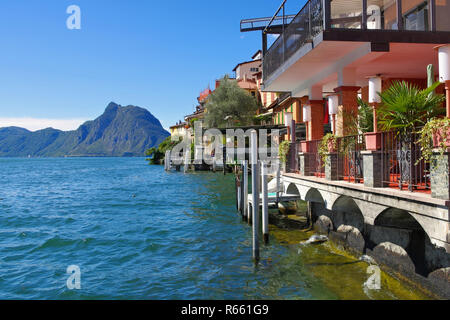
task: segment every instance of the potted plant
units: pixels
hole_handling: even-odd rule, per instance
[[[325,165],[326,161],[327,154],[337,152],[337,140],[335,135],[331,133],[327,133],[322,139],[320,144],[319,145],[319,149],[318,151],[323,163],[324,163]]]
[[[408,182],[415,178],[410,174],[420,174],[415,170],[410,170],[412,165],[416,164],[416,144],[413,137],[417,132],[417,128],[425,125],[429,120],[445,111],[440,107],[445,98],[443,95],[439,95],[432,93],[441,84],[438,82],[427,88],[422,90],[415,86],[404,81],[396,81],[386,90],[380,93],[381,103],[378,109],[379,122],[383,129],[387,131],[396,130],[396,137],[400,142],[400,147],[397,151],[397,158],[399,159],[400,173],[400,182]]]
[[[287,156],[289,152],[290,146],[290,142],[288,141],[284,141],[280,143],[279,148],[279,155],[281,162],[281,163],[285,165],[287,161]]]
[[[420,160],[430,161],[434,149],[438,150],[438,151],[442,156],[450,147],[450,118],[436,118],[427,122],[424,127],[420,131],[420,136],[418,142],[421,146],[422,154]]]

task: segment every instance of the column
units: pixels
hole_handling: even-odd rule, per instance
[[[358,104],[357,100],[358,94],[360,87],[356,86],[341,86],[334,89],[334,90],[339,96],[339,107],[336,124],[336,136],[343,136],[350,135],[353,133],[350,126],[349,117],[357,116],[358,112]]]

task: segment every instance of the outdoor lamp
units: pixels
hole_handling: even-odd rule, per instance
[[[285,124],[288,128],[288,140],[290,140],[290,130],[293,118],[293,113],[290,112],[286,112],[284,115],[284,122]]]
[[[303,106],[303,121],[306,125],[306,135],[308,138],[308,122],[311,121],[311,107],[310,105],[307,105]]]
[[[450,46],[449,44],[437,47],[438,51],[439,73],[439,82],[445,83],[446,99],[446,114],[447,118],[450,118]]]
[[[375,77],[370,77],[369,80],[369,102],[372,106],[373,110],[373,122],[374,132],[377,132],[377,117],[376,110],[377,104],[381,102],[381,98],[378,93],[382,91],[382,81],[381,77],[377,76]]]
[[[381,99],[378,93],[382,91],[382,81],[381,77],[376,76],[378,77],[373,77],[369,78],[369,103],[380,103]]]
[[[303,107],[303,122],[307,122],[311,121],[311,107],[310,105],[306,105],[304,106]]]
[[[328,103],[329,115],[331,115],[332,119],[332,132],[335,133],[336,123],[336,114],[338,113],[339,97],[336,95],[332,95],[328,97]]]

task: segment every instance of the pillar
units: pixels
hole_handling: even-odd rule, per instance
[[[321,139],[324,135],[324,100],[308,100],[311,107],[311,120],[308,127],[308,134],[309,140],[317,140]]]
[[[325,165],[325,178],[332,181],[339,180],[342,176],[343,178],[343,165],[342,161],[339,161],[339,154],[337,153],[329,153],[326,158]]]
[[[357,116],[358,110],[358,102],[357,100],[360,87],[356,86],[341,86],[333,90],[339,95],[339,109],[337,117],[336,126],[336,136],[344,136],[353,134],[356,132],[352,132],[350,128],[349,117]]]
[[[430,171],[431,181],[431,197],[441,199],[450,200],[450,175],[449,171],[450,167],[450,153],[448,149],[442,156],[438,150],[436,150],[433,155]]]
[[[389,164],[387,155],[382,153],[381,151],[363,151],[361,152],[363,159],[363,170],[364,186],[369,187],[375,188],[380,187],[385,187],[386,182],[384,182],[389,180]]]
[[[304,176],[311,176],[312,174],[312,169],[310,165],[312,154],[308,153],[304,153],[303,152],[299,153],[299,170],[301,175]]]

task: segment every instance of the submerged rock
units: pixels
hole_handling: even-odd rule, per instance
[[[445,267],[447,268],[441,268],[436,270],[432,272],[428,275],[428,279],[431,283],[432,286],[438,290],[439,294],[440,294],[446,299],[450,299],[450,267]]]
[[[355,251],[359,253],[361,253],[364,251],[365,243],[364,237],[358,229],[352,226],[346,225],[341,225],[337,230],[337,232],[345,235],[345,243],[344,245],[350,249]]]
[[[324,215],[322,215],[318,217],[314,225],[314,228],[317,232],[327,234],[331,231],[329,230],[333,230],[333,224],[330,218]]]
[[[358,259],[361,261],[365,262],[369,264],[374,264],[375,266],[376,262],[372,257],[371,257],[367,255],[363,255]]]
[[[292,202],[281,202],[278,204],[278,208],[281,213],[286,215],[287,214],[291,214],[296,213],[297,209],[297,205],[295,201],[290,201]]]
[[[319,244],[328,241],[328,237],[324,235],[314,235],[309,238],[309,239],[305,241],[300,243],[300,244],[304,245],[311,244]]]

